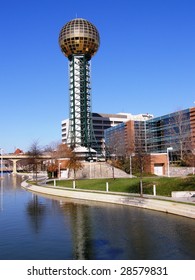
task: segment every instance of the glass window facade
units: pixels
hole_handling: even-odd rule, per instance
[[[147,149],[148,152],[157,153],[167,152],[167,147],[172,146],[175,151],[180,150],[179,144],[185,143],[187,150],[187,146],[190,142],[190,113],[188,109],[186,110],[180,111],[167,115],[166,115],[146,121]]]
[[[147,152],[147,148],[146,133],[146,121],[135,121],[134,124],[134,142],[135,152],[139,151],[146,152]]]
[[[128,142],[134,143],[135,152],[141,149],[142,152],[153,153],[166,153],[169,146],[173,147],[173,156],[181,158],[181,150],[190,151],[192,147],[192,141],[191,124],[191,120],[190,109],[186,109],[181,111],[155,118],[150,119],[145,121],[134,121],[134,133],[128,136],[128,140],[126,132],[126,141],[125,138],[126,123],[123,123],[114,127],[110,128],[105,131],[105,142],[106,146],[113,146],[113,139],[117,137],[121,133],[120,141],[120,145],[126,146],[126,152],[128,149]]]
[[[107,155],[120,156],[124,155],[125,143],[125,123],[122,123],[118,125],[105,130],[104,133],[105,140],[106,146],[106,151]]]

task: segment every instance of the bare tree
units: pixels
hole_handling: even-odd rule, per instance
[[[57,146],[56,155],[57,158],[70,158],[70,157],[72,154],[72,152],[70,148],[67,144],[62,144],[62,143]]]
[[[76,180],[76,171],[78,171],[78,170],[83,168],[83,166],[81,162],[76,155],[74,151],[71,151],[71,152],[68,163],[67,162],[67,167],[71,170],[73,170],[74,174],[74,180]]]
[[[76,155],[67,144],[58,143],[55,147],[54,145],[53,148],[51,146],[46,149],[50,152],[51,158],[51,160],[49,164],[47,169],[52,173],[52,177],[54,176],[54,172],[56,172],[57,173],[59,169],[59,164],[61,164],[62,168],[69,168],[69,169],[74,171],[74,179],[76,179],[76,171],[80,169],[82,169],[83,166],[80,161]]]
[[[114,127],[110,134],[106,147],[107,153],[111,159],[110,162],[112,169],[112,176],[114,180],[115,178],[114,166],[115,167],[119,167],[120,169],[120,161],[125,158],[126,154],[125,137],[125,132],[124,125],[120,125],[122,126],[116,129]]]
[[[47,170],[50,174],[51,172],[51,177],[54,178],[57,173],[58,169],[57,158],[57,150],[59,143],[60,142],[53,142],[51,143],[45,147],[44,152],[50,155],[51,157],[51,159],[47,161]]]
[[[71,149],[65,144],[60,143],[56,143],[47,147],[47,153],[48,151],[51,157],[51,161],[50,159],[49,163],[47,167],[47,170],[52,173],[52,178],[54,177],[54,173],[58,174],[57,173],[59,168],[58,169],[59,163],[59,161],[62,161],[63,165],[65,166],[64,160],[69,161],[69,160],[71,156]]]
[[[125,143],[124,130],[125,129],[121,130],[117,128],[118,129],[112,131],[111,136],[108,141],[109,143],[106,147],[108,152],[111,157],[112,158],[116,159],[124,156],[125,154]]]
[[[145,139],[145,123],[140,121],[136,121],[135,126],[135,135],[134,140],[135,152],[134,163],[136,163],[139,171],[140,183],[140,196],[143,196],[143,179],[144,167],[147,159],[147,155]]]
[[[170,119],[170,144],[173,148],[174,152],[179,158],[181,162],[184,162],[184,158],[186,153],[188,153],[191,149],[191,143],[190,126],[189,113],[183,110],[184,111],[179,111],[174,114]]]
[[[184,158],[186,165],[193,167],[193,176],[195,173],[195,149],[192,148],[188,153],[185,153]]]
[[[33,167],[33,172],[35,172],[35,178],[37,184],[37,179],[38,167],[39,163],[40,165],[40,160],[39,158],[42,154],[42,150],[39,144],[39,141],[38,140],[34,140],[34,141],[30,147],[28,153],[27,153],[30,157],[29,162]]]

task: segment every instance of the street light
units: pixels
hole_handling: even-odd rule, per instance
[[[169,155],[169,151],[172,151],[173,149],[173,147],[168,147],[167,150],[167,174],[169,178],[170,176],[170,167],[169,164],[170,166]]]

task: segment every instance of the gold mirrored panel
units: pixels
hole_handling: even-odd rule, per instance
[[[59,42],[62,52],[68,57],[73,54],[86,54],[90,56],[90,57],[94,55],[97,51],[99,47],[100,43],[100,39],[99,34],[95,26],[85,19],[77,18],[73,20],[72,20],[66,24],[65,24],[60,33],[59,38]]]

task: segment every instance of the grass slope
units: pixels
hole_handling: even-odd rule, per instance
[[[156,195],[168,196],[170,197],[172,191],[195,191],[195,176],[191,176],[189,177],[181,177],[183,178],[175,177],[176,178],[159,177],[143,178],[143,182],[144,194],[153,194],[153,185],[156,185]],[[106,182],[110,183],[109,184],[109,191],[118,192],[135,193],[139,193],[139,182],[140,182],[139,178],[119,178],[115,179],[96,179],[80,180],[76,180],[76,188],[80,189],[97,190],[106,191]],[[58,186],[72,188],[72,184],[73,184],[71,180],[61,180],[56,182],[57,187]],[[53,185],[52,180],[49,184]]]

